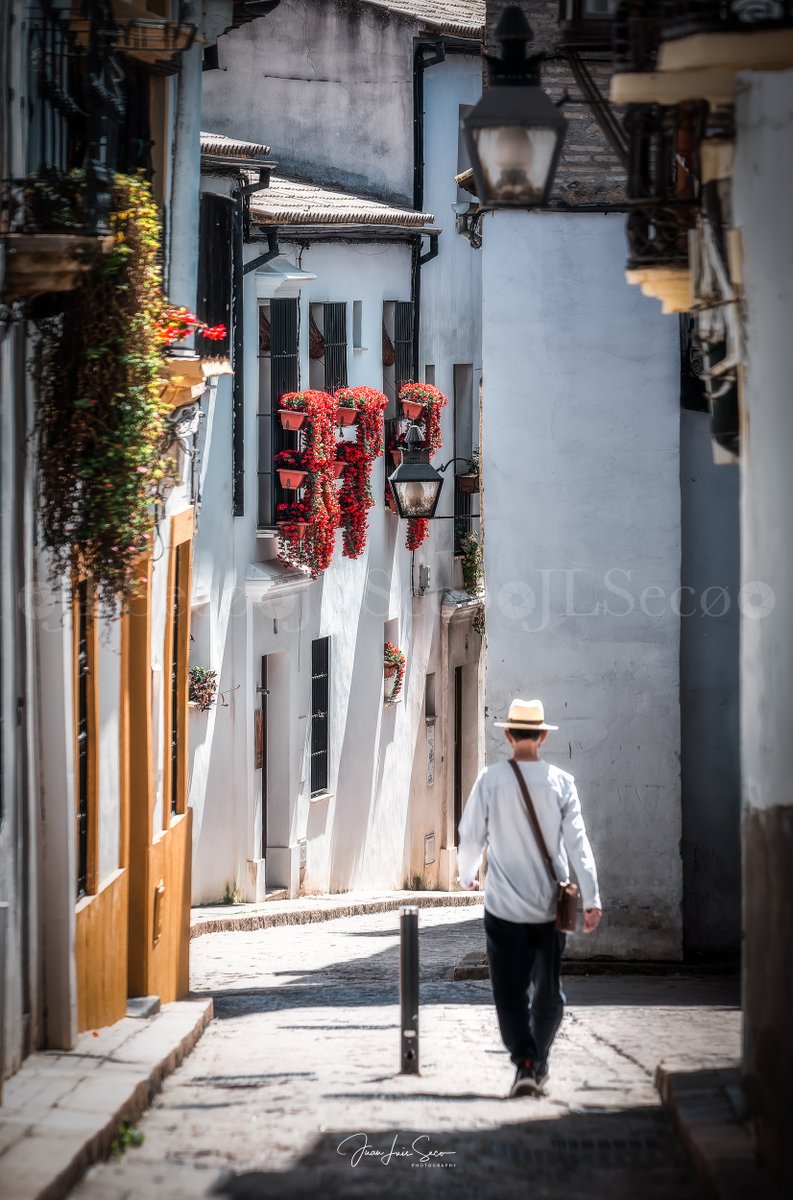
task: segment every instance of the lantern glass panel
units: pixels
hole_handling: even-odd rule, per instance
[[[403,517],[409,518],[430,516],[433,512],[436,504],[442,481],[438,479],[433,481],[392,481],[391,485],[396,495],[397,503]]]
[[[503,203],[522,204],[538,204],[542,202],[552,167],[559,134],[557,129],[537,127],[528,129],[517,125],[506,125],[496,128],[473,128],[472,133],[475,140],[482,171],[489,195]]]

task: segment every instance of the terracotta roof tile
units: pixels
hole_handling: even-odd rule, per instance
[[[311,182],[272,174],[269,188],[251,196],[251,216],[254,223],[322,226],[332,225],[408,226],[420,228],[434,221],[433,216]]]
[[[457,36],[467,37],[478,36],[484,28],[486,7],[485,0],[366,0],[366,2],[385,9],[414,17],[426,27]]]
[[[224,135],[201,132],[200,137],[200,146],[202,154],[224,157],[239,158],[266,158],[270,153],[270,147],[264,144],[238,140]]]

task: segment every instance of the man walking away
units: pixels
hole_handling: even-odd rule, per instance
[[[482,769],[473,787],[459,823],[458,871],[461,884],[473,889],[485,847],[488,852],[484,923],[493,992],[502,1039],[517,1069],[510,1096],[541,1093],[548,1079],[548,1055],[562,1019],[564,1000],[560,972],[566,936],[555,929],[557,892],[535,834],[513,766],[506,760]],[[546,723],[541,701],[514,699],[506,721],[498,721],[529,791],[558,882],[569,881],[568,855],[572,863],[582,895],[585,933],[592,933],[600,922],[601,908],[595,863],[587,836],[573,776],[541,760],[540,752],[548,731],[559,728]]]

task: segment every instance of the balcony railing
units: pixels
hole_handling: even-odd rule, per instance
[[[621,0],[616,9],[613,25],[613,55],[616,72],[643,72],[655,69],[661,43],[699,34],[718,33],[744,33],[765,30],[793,28],[793,0]]]
[[[793,0],[664,0],[661,6],[662,40],[669,40],[704,33],[749,32],[754,30],[793,27]]]
[[[119,136],[126,109],[123,74],[116,56],[117,31],[108,3],[98,2],[61,10],[47,0],[29,12],[29,93],[31,110],[28,145],[28,177],[3,180],[0,184],[0,228],[3,232],[26,235],[95,235],[107,231],[113,173],[118,167]],[[82,23],[75,18],[78,7]]]

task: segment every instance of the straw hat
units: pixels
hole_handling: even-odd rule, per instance
[[[507,720],[493,723],[498,727],[520,730],[557,730],[559,726],[547,724],[545,720],[543,704],[539,699],[525,700],[516,698],[511,703]]]

